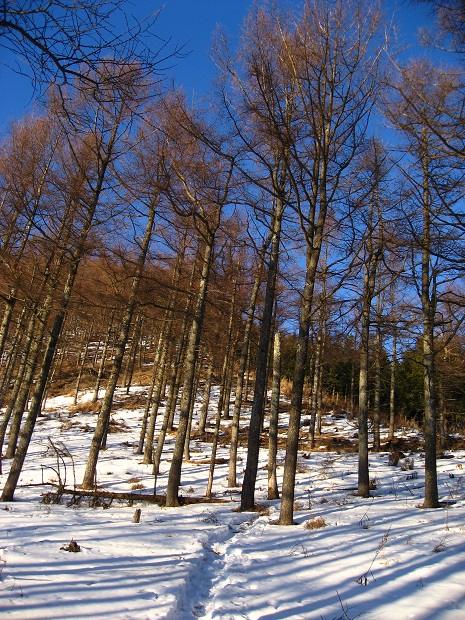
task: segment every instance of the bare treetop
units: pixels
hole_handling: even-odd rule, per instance
[[[176,50],[164,52],[169,44],[151,31],[161,9],[141,20],[137,19],[129,12],[131,3],[126,0],[0,0],[0,46],[12,53],[12,60],[6,63],[13,70],[30,78],[35,89],[40,90],[43,85],[52,82],[63,84],[82,76],[89,80],[90,75],[96,76],[96,70],[108,61],[136,62],[149,73],[153,72],[164,60],[176,54]]]

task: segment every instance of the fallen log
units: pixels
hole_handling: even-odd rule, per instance
[[[99,499],[124,500],[131,503],[139,501],[154,504],[158,504],[163,507],[166,502],[166,497],[162,495],[146,494],[130,492],[118,492],[108,491],[101,489],[93,489],[67,488],[52,482],[46,482],[39,484],[23,485],[26,486],[50,486],[57,489],[57,495],[70,495],[75,498],[80,497],[85,497]],[[179,502],[180,506],[204,503],[228,503],[229,500],[217,498],[179,496]]]

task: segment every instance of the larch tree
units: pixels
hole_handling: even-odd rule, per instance
[[[125,65],[108,69],[114,75],[102,90],[82,86],[72,108],[68,106],[66,114],[60,104],[55,111],[62,120],[66,142],[65,149],[70,178],[75,181],[71,185],[70,201],[74,216],[68,221],[69,235],[67,246],[61,251],[63,258],[63,270],[53,318],[51,317],[42,361],[35,382],[30,407],[22,429],[19,443],[1,497],[2,501],[12,501],[42,402],[76,279],[79,265],[92,246],[90,242],[92,230],[104,203],[103,197],[109,193],[109,176],[117,158],[124,150],[121,145],[130,125],[136,99],[129,100],[130,93],[136,94],[137,89],[134,80],[137,74],[131,65],[129,73],[125,73]],[[51,309],[52,298],[45,299],[46,313]],[[119,88],[116,88],[116,74],[120,76]]]
[[[359,451],[358,482],[358,494],[362,497],[370,497],[368,424],[369,412],[369,365],[372,341],[373,305],[375,297],[380,295],[379,269],[385,252],[384,225],[384,208],[385,202],[383,197],[389,165],[387,161],[387,153],[382,144],[376,140],[372,140],[364,155],[357,176],[357,183],[360,187],[356,198],[359,221],[358,226],[360,237],[360,266],[363,272],[363,280],[361,296],[360,327],[360,358],[358,407],[359,411],[358,437]]]
[[[140,239],[136,236],[135,243],[137,253],[132,270],[130,290],[128,299],[124,309],[116,341],[112,365],[90,449],[82,484],[82,488],[92,488],[95,483],[98,456],[110,422],[111,407],[121,370],[126,347],[128,342],[132,320],[138,303],[138,296],[146,262],[154,230],[157,212],[164,192],[169,182],[169,172],[165,165],[165,139],[156,134],[151,136],[153,144],[149,146],[149,152],[144,148],[145,128],[141,128],[141,134],[135,139],[138,144],[136,151],[121,172],[124,178],[120,178],[120,184],[126,194],[126,207],[125,213],[127,217],[130,203],[136,211],[134,227],[135,231],[145,230]],[[134,168],[130,175],[128,168]]]
[[[170,157],[169,164],[172,171],[172,183],[168,196],[173,210],[183,217],[191,219],[197,232],[200,244],[200,271],[197,285],[184,365],[182,394],[179,409],[179,420],[172,460],[168,478],[166,505],[171,507],[179,504],[178,495],[181,478],[183,456],[188,434],[191,406],[193,401],[196,372],[199,356],[199,348],[203,325],[210,273],[214,257],[216,237],[222,221],[224,208],[232,201],[234,162],[222,156],[221,151],[227,148],[221,135],[196,112],[189,110],[182,98],[174,97],[171,103],[169,125],[166,132],[169,142]]]
[[[70,2],[63,0],[3,0],[0,6],[0,19],[1,47],[9,53],[6,64],[14,71],[29,78],[36,91],[53,83],[58,86],[74,84],[76,78],[95,86],[113,80],[112,72],[102,71],[103,64],[110,66],[117,60],[124,64],[137,63],[146,76],[151,75],[156,66],[160,67],[164,61],[180,52],[176,48],[168,52],[169,41],[163,41],[152,30],[160,9],[142,20],[135,19],[131,13],[130,2],[126,0],[81,0]],[[149,33],[156,42],[156,50],[147,44]]]
[[[456,75],[440,70],[427,61],[418,61],[401,70],[396,81],[392,83],[391,100],[387,107],[388,118],[400,134],[405,155],[402,161],[402,170],[406,184],[404,204],[407,208],[407,216],[411,233],[411,249],[412,281],[420,301],[423,378],[425,451],[425,508],[439,507],[436,457],[438,413],[436,357],[444,345],[438,338],[444,312],[443,308],[455,308],[457,315],[456,325],[460,325],[464,318],[461,296],[457,296],[456,283],[463,278],[463,213],[460,204],[464,176],[462,156],[446,145],[457,144],[461,138],[451,120],[463,106],[463,87]]]
[[[325,3],[316,1],[306,2],[295,30],[295,35],[288,52],[289,63],[298,77],[298,94],[300,114],[300,139],[291,143],[293,182],[297,197],[296,204],[306,243],[306,265],[301,297],[296,357],[291,398],[290,418],[287,442],[279,523],[285,525],[293,525],[294,492],[304,381],[307,364],[309,332],[314,309],[314,293],[321,253],[326,235],[327,218],[331,208],[335,209],[341,198],[343,183],[351,164],[363,143],[369,119],[379,88],[379,68],[380,44],[377,40],[381,17],[378,5],[362,1]],[[335,218],[342,222],[344,214],[335,212]]]
[[[249,427],[246,466],[241,495],[241,510],[250,510],[254,508],[255,485],[258,467],[260,435],[267,383],[269,351],[272,338],[272,322],[279,265],[283,220],[286,207],[289,203],[291,190],[288,171],[289,165],[289,144],[296,108],[295,104],[296,78],[285,61],[285,50],[292,31],[290,20],[286,20],[276,5],[267,4],[252,9],[245,22],[240,48],[235,59],[221,40],[217,41],[216,56],[223,80],[222,103],[227,117],[233,127],[243,157],[238,163],[246,180],[251,184],[252,191],[261,197],[258,219],[265,217],[268,229],[264,236],[270,235],[269,246],[264,261],[266,272],[265,296],[260,321],[260,328],[252,407]]]

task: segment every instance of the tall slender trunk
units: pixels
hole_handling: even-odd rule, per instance
[[[180,280],[182,263],[185,255],[187,233],[185,233],[182,241],[181,248],[177,255],[176,261],[171,283],[173,288],[168,303],[164,313],[163,324],[159,336],[152,372],[152,376],[143,417],[138,448],[136,453],[144,455],[144,462],[152,463],[153,459],[153,443],[156,417],[158,408],[160,401],[164,396],[166,382],[167,368],[167,358],[169,350],[172,333],[172,326],[174,318],[173,314],[174,306],[176,299],[176,292]],[[144,441],[150,444],[146,449],[144,453]],[[157,386],[157,392],[154,399],[154,391]],[[154,401],[156,401],[156,405],[152,406]]]
[[[294,373],[291,397],[291,404],[283,478],[281,507],[279,521],[279,525],[290,525],[294,524],[293,515],[294,507],[295,479],[297,463],[305,374],[307,362],[308,344],[316,277],[322,247],[327,208],[324,179],[327,177],[324,168],[320,173],[321,180],[320,197],[320,211],[316,221],[313,213],[310,221],[314,221],[313,232],[313,244],[308,246],[306,271],[304,287],[302,293]],[[312,210],[316,211],[316,197]]]
[[[203,322],[209,277],[213,255],[214,233],[206,242],[203,257],[198,292],[187,348],[183,384],[183,390],[180,405],[179,423],[168,480],[166,499],[166,506],[171,507],[179,505],[178,498],[178,492],[180,484],[183,454],[188,428],[193,388],[195,377],[200,339]]]
[[[206,373],[201,412],[200,413],[198,429],[201,434],[205,433],[205,429],[207,420],[209,406],[212,381],[213,367],[213,358],[214,357],[210,356]]]
[[[226,350],[224,356],[221,380],[220,395],[217,408],[217,413],[215,423],[215,429],[213,438],[208,481],[206,493],[206,497],[211,497],[217,449],[222,411],[225,407],[225,400],[227,395],[228,401],[227,405],[229,409],[229,396],[225,387],[230,364],[229,361],[231,352],[234,317],[236,306],[237,282],[237,276],[234,279],[233,289],[228,327],[228,336]]]
[[[250,338],[258,295],[262,279],[263,261],[266,248],[266,243],[262,250],[251,294],[247,311],[238,370],[235,397],[235,401],[232,420],[228,478],[228,487],[237,487],[237,459],[239,426],[241,409],[243,396],[246,391],[244,391],[247,362],[249,358]]]
[[[397,332],[395,326],[392,339],[391,361],[390,376],[390,386],[389,409],[389,429],[388,440],[391,441],[394,439],[395,425],[395,398],[397,353]]]
[[[14,309],[16,302],[16,293],[14,288],[11,288],[8,297],[5,301],[5,308],[2,323],[0,327],[0,359],[2,358],[5,347],[7,340],[10,325],[13,314]]]
[[[52,325],[40,371],[36,381],[28,415],[22,429],[19,443],[0,501],[12,501],[34,429],[37,418],[40,412],[43,398],[59,339],[64,322],[80,263],[86,253],[88,236],[92,226],[96,210],[101,198],[107,171],[111,161],[118,134],[119,121],[122,117],[125,106],[121,105],[119,111],[119,119],[113,124],[104,153],[99,151],[97,163],[98,173],[88,202],[85,206],[84,215],[79,233],[71,258],[66,281],[61,296],[58,309]],[[86,183],[91,181],[85,178]]]
[[[281,370],[281,358],[280,335],[277,330],[274,335],[273,358],[273,373],[272,390],[270,408],[269,433],[268,460],[268,500],[279,499],[279,494],[277,480],[277,468],[278,430],[280,390]]]
[[[194,409],[200,377],[201,357],[200,346],[197,355],[197,360],[193,383],[191,390],[191,395],[189,409],[188,421],[185,441],[184,446],[184,460],[189,462],[190,458],[190,445],[193,416]]]
[[[232,285],[233,291],[230,304],[231,303],[229,319],[228,323],[227,342],[223,363],[222,374],[220,384],[220,393],[221,407],[224,419],[229,419],[229,410],[231,386],[230,380],[231,372],[231,367],[235,357],[232,354],[233,342],[234,317],[236,309],[237,285],[237,276],[235,276]]]
[[[27,214],[27,224],[20,242],[19,247],[15,248],[13,265],[9,266],[13,274],[18,270],[32,231],[35,224],[35,218],[41,202],[47,180],[54,158],[59,140],[59,135],[57,135],[50,149],[49,156],[42,169],[30,210]],[[8,334],[10,324],[16,302],[17,287],[15,285],[10,288],[8,297],[5,301],[5,311],[0,331],[0,359],[2,357]],[[4,239],[2,244],[4,253],[11,242],[11,235]]]
[[[77,404],[81,381],[87,358],[91,339],[92,331],[85,335],[85,346],[81,362],[79,366],[79,370],[78,375],[76,382],[74,397],[73,401],[75,405]]]
[[[259,345],[257,357],[254,393],[249,426],[247,459],[241,495],[241,510],[253,510],[255,505],[255,485],[258,467],[260,436],[267,379],[268,356],[275,299],[275,291],[278,268],[281,231],[284,211],[284,201],[280,196],[275,203],[271,229],[272,235],[263,313],[260,328]]]
[[[152,395],[150,413],[147,428],[143,462],[149,464],[153,463],[153,443],[158,410],[162,396],[162,389],[164,385],[163,378],[166,371],[166,360],[169,349],[169,341],[171,333],[170,328],[164,338],[161,350],[160,355],[157,361],[157,370],[154,390]]]
[[[144,447],[147,431],[147,426],[152,403],[155,386],[159,377],[159,364],[162,348],[165,343],[165,336],[166,316],[160,333],[152,367],[151,380],[147,395],[147,398],[143,413],[138,446],[136,453],[142,455],[144,452]]]
[[[369,457],[368,442],[369,438],[368,427],[368,374],[370,319],[371,299],[365,292],[361,320],[360,368],[359,373],[359,393],[358,432],[358,495],[362,497],[369,497],[370,493],[369,488]],[[367,268],[365,275],[364,282],[364,290],[368,290],[370,275]]]
[[[14,371],[17,366],[17,362],[20,355],[20,347],[23,336],[23,324],[26,317],[26,309],[24,306],[17,320],[17,324],[14,335],[10,344],[10,353],[3,371],[0,383],[0,408],[2,408],[7,396]],[[3,438],[0,438],[0,454],[3,443]]]
[[[105,367],[107,352],[112,332],[113,323],[114,319],[114,311],[111,316],[107,331],[107,334],[104,343],[102,351],[96,379],[94,387],[94,391],[93,395],[92,402],[93,403],[97,402],[99,395],[100,386],[102,379]]]
[[[142,240],[133,278],[128,302],[124,311],[116,344],[112,368],[109,378],[90,448],[82,485],[84,489],[93,488],[96,476],[97,463],[103,440],[109,427],[111,409],[116,388],[123,362],[125,350],[129,335],[132,319],[137,303],[137,296],[144,269],[146,259],[152,236],[156,208],[156,195],[150,203],[144,236]]]
[[[20,435],[20,439],[10,471],[1,496],[0,501],[12,501],[22,469],[35,426],[36,421],[41,409],[42,401],[61,331],[65,318],[80,261],[80,257],[75,256],[70,269],[66,283],[63,290],[59,309],[55,317],[50,333],[43,361],[35,385],[28,414]]]
[[[140,342],[139,343],[142,327],[142,319],[139,315],[134,321],[135,325],[134,327],[130,349],[127,358],[127,365],[122,384],[126,389],[126,394],[129,394],[137,358],[137,354]]]
[[[421,300],[423,319],[423,354],[424,376],[424,408],[425,462],[425,497],[423,507],[428,508],[435,508],[439,507],[437,471],[437,451],[436,447],[437,435],[437,411],[435,393],[435,371],[434,322],[436,311],[436,283],[434,275],[431,271],[431,232],[430,209],[431,204],[429,184],[429,159],[427,151],[422,154],[423,176],[423,233],[421,257]]]
[[[310,401],[311,418],[310,425],[310,448],[313,449],[315,444],[315,433],[317,424],[318,404],[320,390],[321,370],[324,341],[323,328],[323,322],[322,318],[319,322],[317,339],[314,356],[313,373],[313,378]]]
[[[5,455],[7,459],[13,458],[16,450],[22,419],[37,366],[41,347],[41,343],[45,330],[45,325],[37,320],[34,309],[30,316],[26,335],[24,349],[9,402],[5,412],[5,424],[11,419],[10,425],[8,446]]]
[[[373,417],[373,452],[379,452],[381,447],[380,426],[381,388],[381,335],[380,322],[381,318],[378,312],[378,320],[376,326],[374,350],[375,354],[374,365],[375,374],[374,379]],[[378,297],[378,302],[379,304],[380,297]]]

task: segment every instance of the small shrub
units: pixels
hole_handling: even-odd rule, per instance
[[[324,518],[322,517],[315,517],[315,518],[308,520],[305,524],[305,529],[310,530],[318,529],[326,527],[326,523]]]
[[[72,429],[74,427],[79,427],[80,425],[79,421],[65,420],[61,422],[61,428],[63,431],[67,431]]]
[[[81,413],[82,414],[91,413],[95,414],[100,412],[101,404],[99,401],[94,402],[86,401],[86,402],[75,404],[70,410],[69,415],[71,418],[73,414]]]
[[[397,450],[395,450],[389,454],[388,463],[391,466],[396,467],[398,464],[400,459],[405,457],[403,456],[405,456],[401,451]]]
[[[413,470],[414,468],[414,459],[412,458],[406,457],[401,463],[401,470],[404,471]]]
[[[283,396],[287,398],[291,398],[292,388],[292,382],[285,378],[281,379],[280,387],[280,391]]]
[[[76,553],[81,551],[80,545],[72,539],[69,544],[60,548],[60,550],[64,550],[70,552]]]
[[[268,516],[269,514],[269,506],[268,506],[261,504],[256,504],[255,507],[254,511],[259,513],[262,516]]]

